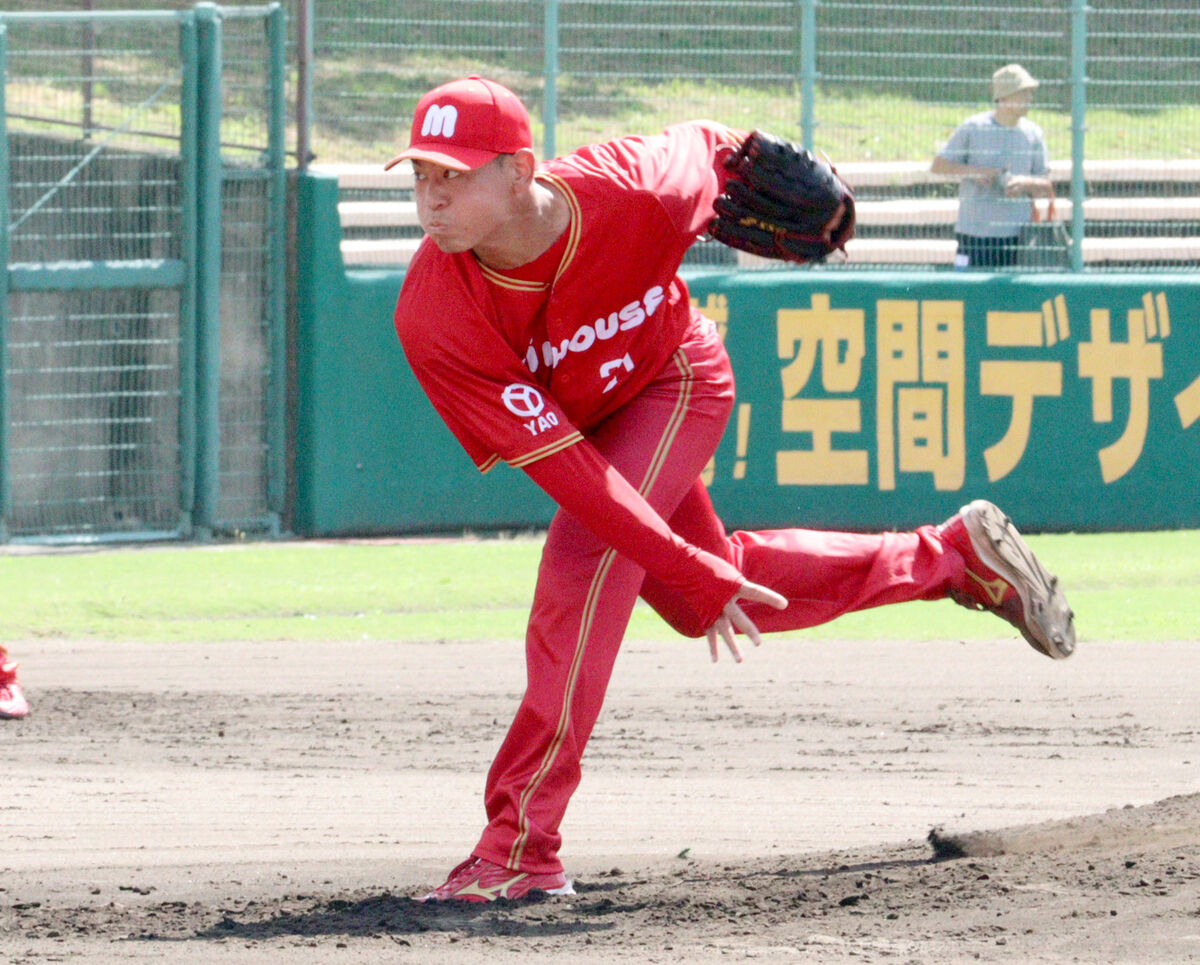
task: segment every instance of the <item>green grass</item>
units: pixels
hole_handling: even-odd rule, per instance
[[[540,155],[544,142],[539,75],[514,71],[505,63],[412,54],[399,66],[362,54],[321,61],[312,141],[323,160],[383,161],[407,140],[407,121],[419,93],[451,75],[480,72],[506,81],[527,99],[532,113],[535,145]],[[577,80],[566,74],[560,80],[556,153],[630,134],[652,134],[675,122],[695,118],[711,118],[739,128],[760,128],[800,141],[799,96],[790,83],[745,83],[673,78],[655,81],[626,78],[611,82],[597,95],[594,79]],[[815,146],[839,163],[867,161],[928,161],[967,115],[988,108],[988,103],[950,104],[895,88],[871,88],[846,83],[817,90]],[[1127,110],[1092,104],[1087,115],[1086,155],[1089,159],[1196,158],[1198,149],[1192,133],[1200,122],[1200,108],[1190,104],[1161,104],[1157,109]],[[128,123],[133,110],[138,110],[136,127],[166,133],[180,130],[179,106],[167,97],[143,104],[153,82],[132,85],[123,77],[161,77],[162,65],[131,55],[104,68],[115,73],[97,80],[89,103],[94,122],[114,129]],[[23,133],[63,134],[62,121],[75,122],[83,113],[83,93],[73,78],[51,82],[17,75],[9,81],[9,111],[30,117],[13,117],[9,127]],[[1045,131],[1052,158],[1063,159],[1071,154],[1071,116],[1036,101],[1030,115]],[[260,109],[255,78],[239,78],[228,85],[226,111],[255,118]],[[111,135],[110,146],[142,150],[162,150],[167,142],[128,134]],[[232,157],[242,158],[250,149],[227,147]]]
[[[602,111],[562,113],[556,131],[556,153],[634,133],[654,134],[673,122],[707,117],[743,129],[758,127],[797,141],[802,139],[796,99],[775,88],[673,80],[654,84],[629,80],[614,92]],[[928,161],[967,115],[988,109],[989,104],[947,105],[889,92],[864,92],[857,96],[827,90],[817,96],[815,146],[839,163],[866,161]],[[1200,121],[1200,109],[1193,106],[1174,106],[1152,111],[1127,111],[1099,108],[1089,109],[1086,148],[1088,159],[1147,157],[1192,158],[1198,153],[1192,132]],[[370,101],[357,102],[353,93],[339,90],[318,112],[313,138],[328,158],[384,158],[408,138],[404,121],[382,122],[371,114]],[[1044,129],[1052,159],[1069,158],[1071,150],[1071,118],[1069,112],[1052,110],[1035,103],[1029,117]],[[530,98],[535,146],[540,156],[545,141],[538,96]]]
[[[0,599],[4,600],[0,638],[9,641],[45,637],[164,642],[390,639],[407,640],[522,638],[541,545],[536,537],[505,539],[356,544],[310,543],[181,546],[0,554]],[[1030,538],[1035,549],[1062,578],[1077,616],[1081,638],[1145,641],[1197,638],[1200,621],[1200,532],[1047,535]],[[831,624],[792,635],[808,639],[988,639],[1008,632],[987,615],[967,613],[950,602],[887,607],[849,615]],[[638,638],[671,639],[674,635],[649,608],[638,606],[629,634]]]
[[[1045,128],[1053,158],[1070,157],[1069,51],[1062,40],[1071,23],[1071,6],[1062,0],[1026,0],[1020,5],[937,0],[904,4],[866,1],[818,5],[817,41],[820,82],[814,107],[818,125],[814,145],[837,161],[926,161],[968,112],[987,108],[985,76],[1012,49],[1047,82],[1030,116]],[[764,1],[683,7],[635,0],[621,4],[560,5],[557,152],[631,133],[653,134],[669,123],[701,116],[799,139],[798,5]],[[527,100],[539,128],[545,78],[542,5],[514,1],[330,0],[315,14],[314,147],[320,160],[383,161],[407,140],[407,121],[419,95],[449,77],[477,72],[508,83]],[[1200,15],[1193,4],[1127,0],[1088,12],[1087,156],[1091,159],[1196,157],[1195,48]],[[8,111],[74,122],[83,115],[78,24],[45,22],[10,27]],[[117,126],[174,67],[154,51],[174,42],[175,26],[101,24],[89,107],[96,122]],[[224,102],[227,114],[257,117],[263,74],[259,24],[226,21]],[[179,111],[165,100],[139,115],[136,128],[177,131]],[[96,9],[192,8],[192,0],[93,0]],[[40,0],[8,0],[9,12],[73,6]],[[975,86],[954,85],[963,69],[981,73]],[[13,129],[41,131],[46,124],[12,118]],[[59,64],[29,51],[61,50]],[[284,3],[294,30],[297,2]],[[60,71],[54,84],[43,75]]]

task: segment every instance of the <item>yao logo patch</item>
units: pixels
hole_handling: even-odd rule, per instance
[[[505,406],[515,415],[522,418],[535,417],[543,411],[545,403],[540,391],[529,385],[515,383],[509,385],[503,390],[502,397]]]
[[[534,437],[542,432],[560,424],[555,412],[545,412],[545,401],[540,391],[534,387],[526,384],[514,383],[505,387],[502,393],[502,401],[508,410],[522,420],[525,427]]]

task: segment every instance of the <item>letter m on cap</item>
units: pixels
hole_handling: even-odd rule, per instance
[[[457,108],[453,105],[441,106],[433,104],[428,109],[424,117],[421,130],[422,136],[438,136],[453,137],[458,116]]]

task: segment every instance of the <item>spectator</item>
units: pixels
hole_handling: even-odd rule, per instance
[[[956,267],[1008,268],[1015,263],[1022,240],[1022,229],[1033,220],[1033,199],[1052,196],[1047,147],[1041,127],[1025,118],[1039,83],[1018,63],[1001,67],[992,76],[992,93],[995,109],[968,117],[956,130],[930,166],[933,173],[961,178],[956,226],[957,253]]]

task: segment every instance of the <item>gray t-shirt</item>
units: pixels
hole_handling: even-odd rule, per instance
[[[1043,132],[1039,126],[1023,116],[1013,128],[999,124],[991,111],[970,116],[956,129],[940,154],[944,158],[961,163],[988,167],[1003,168],[1012,176],[1045,176],[1049,170],[1049,160]],[[982,237],[1014,237],[1020,234],[1021,227],[1032,220],[1032,203],[1027,196],[1006,198],[1001,178],[985,186],[970,178],[961,181],[956,229],[961,234]]]

